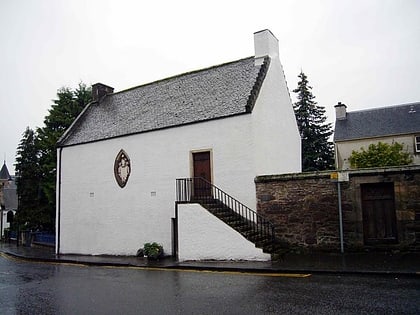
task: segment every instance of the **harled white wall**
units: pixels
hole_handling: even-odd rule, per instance
[[[254,169],[251,118],[250,114],[223,119],[93,143],[63,148],[61,162],[60,246],[60,253],[132,255],[146,242],[161,242],[166,252],[171,254],[171,217],[174,217],[175,178],[191,177],[190,154],[192,150],[211,149],[213,159],[213,183],[255,210],[255,186],[253,181],[256,174]],[[115,181],[113,170],[114,160],[120,149],[125,149],[131,160],[131,175],[125,188],[120,188]]]
[[[268,254],[264,253],[251,242],[246,239],[240,234],[221,221],[198,204],[178,204],[178,218],[179,238],[178,245],[179,243],[178,257],[180,261],[193,260],[237,260],[260,261],[268,261],[272,257]]]
[[[254,131],[255,155],[256,170],[258,175],[265,175],[301,172],[301,140],[295,117],[294,112],[282,67],[278,57],[272,59],[266,77],[262,86],[252,114],[252,119]]]

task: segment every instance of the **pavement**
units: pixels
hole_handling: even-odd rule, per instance
[[[68,263],[96,266],[137,267],[161,269],[204,270],[210,271],[233,272],[269,273],[312,274],[320,273],[329,274],[354,274],[377,275],[410,276],[420,277],[420,252],[374,252],[326,253],[296,254],[288,253],[279,261],[256,262],[244,261],[192,261],[180,262],[170,256],[152,262],[146,258],[133,256],[84,255],[64,254],[56,255],[53,247],[39,246],[26,247],[17,245],[13,243],[0,243],[0,252],[9,256],[25,260],[41,262]]]

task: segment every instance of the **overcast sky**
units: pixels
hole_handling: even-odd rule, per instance
[[[275,1],[253,0],[224,1],[170,0],[166,1],[90,0],[0,0],[0,108],[1,112],[0,151],[2,160],[5,156],[10,173],[14,173],[16,149],[27,126],[34,129],[43,125],[43,121],[59,88],[65,86],[75,89],[80,81],[89,85],[99,82],[112,86],[118,91],[178,74],[254,55],[253,32],[269,28],[279,41],[280,55],[293,102],[296,96],[291,92],[296,86],[301,68],[307,75],[318,104],[326,107],[329,122],[335,121],[333,106],[339,101],[345,103],[350,111],[420,101],[420,0],[387,0]]]

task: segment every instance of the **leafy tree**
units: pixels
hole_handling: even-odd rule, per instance
[[[56,143],[66,130],[89,102],[91,98],[91,89],[81,82],[74,91],[66,87],[59,89],[57,93],[58,99],[56,99],[44,121],[45,127],[37,129],[38,137],[38,141],[37,146],[39,150],[39,159],[41,174],[41,179],[40,186],[41,190],[40,201],[43,212],[48,214],[53,229],[55,220],[56,188],[56,164],[57,158]]]
[[[45,225],[49,219],[40,211],[39,195],[40,183],[40,172],[38,150],[36,145],[37,137],[36,133],[31,128],[27,127],[17,149],[17,154],[15,166],[16,172],[16,178],[17,192],[19,200],[18,207],[17,216],[15,221],[27,228],[36,228]]]
[[[326,170],[334,168],[334,160],[333,143],[328,141],[333,132],[331,124],[326,122],[325,109],[314,101],[315,98],[311,91],[312,87],[309,85],[307,77],[302,71],[299,75],[300,80],[297,88],[292,92],[297,93],[297,102],[293,106],[298,126],[301,135],[302,147],[302,170],[307,171]]]
[[[407,165],[412,163],[412,158],[410,154],[404,150],[404,145],[397,142],[391,144],[379,142],[376,144],[369,144],[367,151],[363,147],[358,151],[353,150],[349,160],[352,168],[386,167],[387,166],[398,166]]]

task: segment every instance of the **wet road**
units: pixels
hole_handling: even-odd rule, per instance
[[[367,277],[314,275],[304,278],[294,278],[222,273],[163,271],[121,268],[88,267],[77,265],[65,265],[28,262],[10,259],[0,255],[0,314],[291,314],[420,314],[420,278]]]

